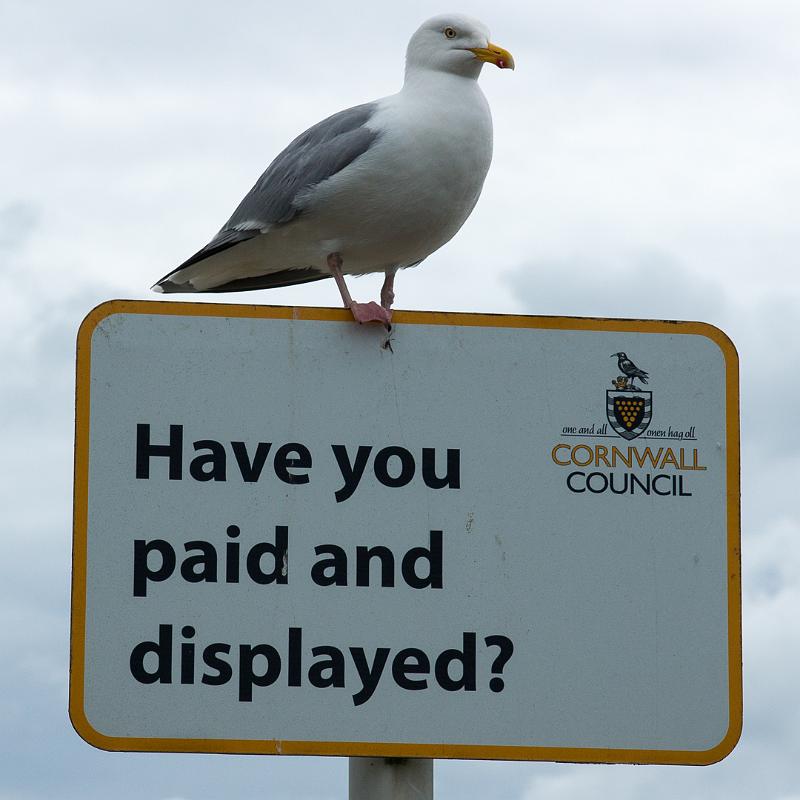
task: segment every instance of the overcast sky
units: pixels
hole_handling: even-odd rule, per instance
[[[482,198],[460,235],[418,268],[397,277],[398,308],[705,320],[720,326],[733,338],[742,360],[744,677],[745,719],[742,741],[725,762],[706,768],[438,762],[436,797],[502,800],[668,799],[797,800],[800,796],[800,624],[800,511],[796,502],[800,457],[798,309],[800,300],[800,4],[792,0],[566,0],[520,3],[463,1],[458,9],[482,19],[518,62],[515,73],[486,68],[480,82],[494,110],[495,156]],[[3,434],[0,491],[0,800],[298,798],[346,797],[347,759],[120,754],[97,751],[78,739],[67,718],[74,341],[79,322],[94,305],[111,297],[152,298],[147,287],[210,239],[276,153],[297,133],[332,112],[398,90],[407,38],[425,18],[449,9],[420,0],[401,3],[154,2],[0,0],[0,345]],[[255,295],[225,296],[226,301],[336,306],[339,298],[331,281]],[[362,301],[376,295],[378,278],[355,281],[352,293]]]

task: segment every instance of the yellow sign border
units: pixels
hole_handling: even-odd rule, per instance
[[[705,751],[443,744],[209,739],[148,738],[108,736],[94,729],[84,712],[85,664],[88,473],[92,333],[101,322],[113,314],[137,314],[335,321],[353,324],[349,311],[342,309],[160,301],[111,300],[96,307],[84,319],[77,336],[72,589],[69,708],[70,719],[77,733],[90,745],[112,751],[189,752],[200,753],[308,755],[520,760],[586,763],[615,763],[709,765],[724,759],[738,743],[742,727],[742,647],[741,624],[739,372],[738,355],[732,341],[719,329],[707,323],[642,320],[407,311],[395,311],[393,321],[397,324],[474,326],[558,330],[700,335],[713,341],[723,353],[726,371],[727,498],[729,728],[719,744]]]

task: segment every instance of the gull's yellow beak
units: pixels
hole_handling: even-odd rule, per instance
[[[507,68],[514,70],[515,64],[513,57],[507,50],[490,42],[486,48],[469,48],[480,61],[491,63],[502,69]]]

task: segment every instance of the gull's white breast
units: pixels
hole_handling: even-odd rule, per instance
[[[434,74],[426,82],[406,87],[396,95],[383,99],[368,126],[380,134],[378,139],[362,157],[330,179],[315,187],[306,199],[305,228],[315,230],[314,240],[323,256],[337,249],[343,256],[345,273],[363,273],[410,265],[420,261],[451,239],[464,223],[478,199],[491,162],[492,150],[492,122],[488,104],[476,81],[450,75]]]

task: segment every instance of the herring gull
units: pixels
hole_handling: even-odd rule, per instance
[[[158,292],[229,292],[280,287],[334,277],[343,301],[357,322],[390,323],[395,272],[418,264],[452,238],[468,218],[478,199],[492,158],[492,122],[489,106],[477,82],[484,63],[514,69],[512,54],[490,42],[488,29],[480,22],[464,15],[450,14],[429,19],[414,34],[408,43],[404,86],[396,94],[336,113],[301,134],[271,163],[216,236],[207,245],[151,287]],[[351,298],[343,276],[384,272],[380,302],[358,303]]]

